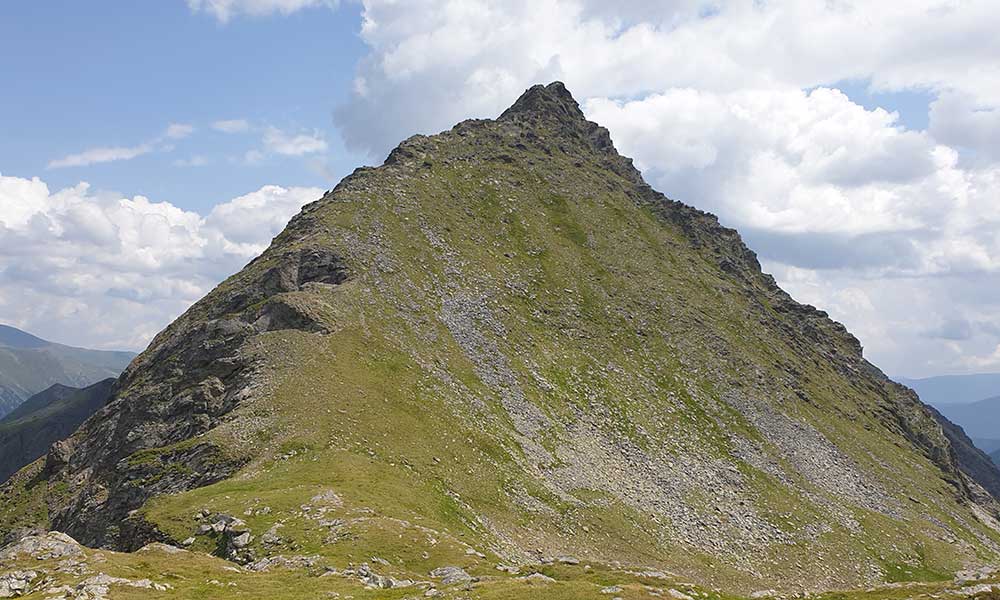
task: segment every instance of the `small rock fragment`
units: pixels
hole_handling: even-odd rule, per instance
[[[443,585],[449,585],[461,583],[467,583],[473,581],[473,578],[461,568],[456,566],[443,566],[435,569],[430,572],[430,576],[436,578],[440,578]]]

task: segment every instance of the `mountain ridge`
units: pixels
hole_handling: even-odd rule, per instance
[[[21,402],[55,384],[77,387],[88,386],[108,377],[116,377],[136,354],[130,352],[95,350],[75,347],[48,341],[13,327],[0,324],[0,418],[15,409]]]
[[[1000,497],[1000,481],[992,475],[997,467],[988,453],[978,447],[963,428],[951,420],[934,407],[928,405],[928,410],[941,426],[956,455],[956,459],[962,471],[964,472],[994,498]]]
[[[56,384],[31,397],[0,420],[0,482],[5,481],[11,474],[45,454],[53,443],[68,437],[85,420],[102,406],[109,397],[115,378],[109,378],[83,388],[77,388]]]
[[[0,324],[0,345],[18,348],[37,348],[49,345],[51,343],[22,330],[6,325]]]
[[[920,378],[912,378],[898,377],[894,378],[900,383],[914,389],[927,404],[940,407],[952,404],[962,404],[974,402],[1000,394],[1000,373],[980,373],[965,375],[948,375]]]
[[[963,426],[966,432],[973,438],[989,438],[1000,433],[1000,395],[998,395],[973,402],[950,404],[937,404],[937,409],[952,421]]]
[[[400,580],[458,564],[493,585],[521,585],[498,576],[490,561],[526,568],[557,555],[596,564],[667,570],[710,586],[745,591],[764,586],[817,589],[946,577],[969,562],[999,553],[995,502],[976,480],[991,485],[1000,474],[994,469],[971,475],[962,466],[944,431],[912,391],[896,384],[863,358],[861,344],[842,325],[784,293],[738,236],[714,217],[655,192],[615,149],[607,130],[587,120],[561,82],[531,88],[496,120],[469,120],[435,136],[412,136],[392,151],[381,168],[360,168],[295,217],[265,252],[166,327],[122,375],[109,402],[73,435],[1,488],[0,531],[13,538],[40,527],[61,530],[90,545],[129,550],[156,541],[188,545],[249,566],[294,553],[343,566],[384,554],[387,571]],[[245,515],[244,529],[214,529],[213,515]]]

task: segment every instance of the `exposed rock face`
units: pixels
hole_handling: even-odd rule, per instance
[[[32,582],[38,577],[38,572],[31,570],[24,570],[20,571],[10,571],[0,575],[0,598],[8,598],[17,597],[25,595],[31,591]]]
[[[926,409],[940,425],[955,454],[959,468],[965,474],[995,498],[1000,498],[1000,472],[990,456],[975,446],[971,439],[967,436],[962,428],[950,421],[934,408],[927,404]]]
[[[533,87],[497,119],[465,121],[436,136],[413,136],[393,151],[382,167],[359,169],[295,218],[265,253],[200,301],[156,338],[123,375],[108,404],[38,465],[20,472],[1,492],[0,531],[50,525],[88,544],[130,549],[158,540],[198,545],[259,570],[318,563],[303,547],[333,553],[407,535],[406,564],[421,564],[451,535],[463,561],[493,556],[512,569],[537,562],[645,564],[636,576],[661,578],[669,570],[715,583],[727,579],[758,590],[806,580],[812,588],[867,584],[919,570],[935,573],[998,551],[993,532],[982,523],[996,507],[972,480],[996,476],[961,469],[950,440],[912,392],[890,381],[863,358],[860,342],[823,312],[797,303],[777,287],[736,233],[711,216],[650,189],[629,160],[616,153],[607,130],[587,120],[561,83]],[[229,478],[242,469],[217,502],[237,507],[254,526],[215,529],[208,515],[234,514],[193,489]],[[352,572],[372,586],[426,577],[428,570],[391,575],[379,564]],[[45,501],[51,523],[41,523],[25,508]],[[441,560],[472,578],[453,553]],[[259,507],[263,494],[277,507]]]
[[[277,246],[200,301],[157,337],[120,377],[106,406],[69,439],[56,443],[46,458],[44,473],[50,481],[65,480],[72,490],[68,501],[52,506],[52,525],[89,545],[135,549],[160,537],[145,525],[125,517],[151,497],[207,485],[231,475],[244,461],[243,457],[227,455],[211,443],[196,441],[198,436],[212,430],[236,405],[251,398],[254,392],[255,365],[245,346],[258,333],[279,329],[322,330],[323,326],[296,302],[295,294],[312,284],[335,285],[344,281],[347,273],[340,259],[326,248],[303,245],[293,250]]]
[[[69,536],[59,532],[48,532],[41,535],[26,536],[16,543],[5,547],[0,553],[0,561],[12,561],[18,558],[27,557],[36,560],[62,559],[81,556],[83,551],[78,542]]]

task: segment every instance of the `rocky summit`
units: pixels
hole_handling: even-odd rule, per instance
[[[0,490],[0,531],[10,545],[0,556],[0,596],[163,598],[736,598],[810,594],[842,598],[964,597],[989,589],[1000,548],[995,494],[1000,473],[981,461],[967,465],[947,433],[911,390],[894,383],[864,359],[859,341],[823,312],[796,302],[777,286],[736,233],[713,216],[667,198],[647,185],[629,160],[617,154],[607,130],[587,120],[562,83],[532,87],[496,120],[467,120],[438,135],[409,137],[377,168],[360,168],[294,218],[265,252],[178,318],[122,373],[105,405],[73,434],[17,474]]]

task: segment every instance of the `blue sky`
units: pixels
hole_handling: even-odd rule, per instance
[[[899,124],[907,129],[914,130],[926,130],[929,124],[929,103],[934,100],[936,94],[929,89],[911,88],[895,91],[873,89],[869,79],[860,80],[844,80],[825,85],[838,89],[849,97],[855,103],[869,110],[880,108],[897,114]]]
[[[222,24],[206,13],[193,14],[184,2],[98,2],[61,2],[0,2],[0,70],[18,82],[0,97],[0,173],[25,177],[42,176],[52,188],[63,188],[86,179],[94,188],[170,201],[178,207],[206,213],[217,203],[268,184],[330,187],[365,158],[343,150],[332,122],[332,107],[346,100],[355,67],[366,49],[358,36],[360,5],[347,4],[334,11],[318,7],[275,18],[238,18]],[[190,124],[197,129],[189,137],[175,142],[173,151],[156,151],[133,159],[79,167],[47,168],[49,161],[97,146],[135,146],[160,135],[170,123]],[[273,156],[248,165],[243,156],[260,145],[260,129],[269,125],[288,132],[319,131],[331,147],[315,164],[300,157]],[[255,131],[227,135],[209,128],[212,122],[245,118]],[[174,162],[198,156],[208,161],[204,166],[177,166]]]
[[[761,3],[744,0],[679,0],[672,2],[569,0],[171,0],[135,2],[41,0],[0,2],[0,284],[0,320],[58,341],[93,347],[139,349],[188,306],[256,255],[296,212],[361,164],[378,164],[395,144],[413,133],[435,133],[467,118],[495,117],[531,84],[562,79],[589,117],[607,127],[620,152],[634,158],[649,182],[669,196],[717,214],[722,222],[740,230],[765,267],[793,297],[826,310],[860,338],[870,359],[890,373],[912,376],[1000,370],[1000,154],[1000,16],[992,0],[869,3],[852,0]]]

